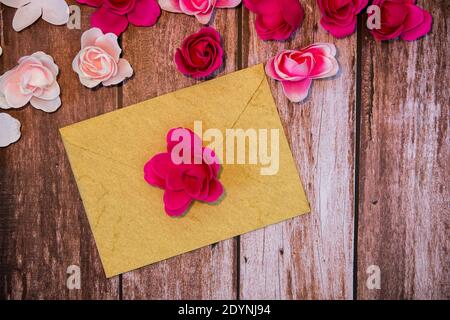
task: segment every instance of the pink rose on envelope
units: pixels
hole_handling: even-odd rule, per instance
[[[222,195],[224,191],[223,187],[218,178],[220,169],[220,164],[213,150],[203,147],[201,139],[190,130],[182,128],[175,128],[170,130],[167,136],[167,152],[160,153],[151,158],[144,168],[144,178],[151,185],[161,188],[165,190],[163,197],[166,213],[171,216],[180,216],[184,214],[195,200],[210,203],[216,202]]]
[[[430,13],[423,9],[415,5],[416,0],[374,0],[373,5],[379,6],[381,11],[381,29],[374,29],[370,31],[375,38],[380,41],[394,39],[399,37],[404,40],[409,41],[415,40],[427,34],[431,30],[432,24],[432,17]]]
[[[299,0],[244,0],[244,5],[251,11],[256,14],[255,26],[257,33],[262,40],[287,40],[300,26],[304,17],[304,11]]]
[[[183,13],[188,15],[195,16],[200,23],[204,24],[208,24],[214,12],[215,8],[232,8],[238,6],[241,2],[241,0],[159,0],[159,4],[163,10],[175,13]]]
[[[322,14],[321,23],[324,29],[331,33],[334,37],[341,38],[353,34],[356,28],[357,22],[357,15],[368,5],[368,0],[343,0],[339,1],[333,0],[317,0],[320,10]]]
[[[266,73],[272,78],[281,82],[285,94],[291,102],[299,102],[305,99],[308,95],[312,80],[317,79],[331,77],[337,74],[339,67],[338,63],[335,57],[336,53],[336,48],[333,44],[327,43],[316,43],[300,50],[285,50],[279,53],[266,64]]]
[[[84,4],[98,8],[91,16],[91,23],[92,27],[98,27],[105,33],[114,33],[118,36],[125,31],[130,23],[136,26],[151,26],[155,24],[160,16],[161,12],[156,0],[77,0],[78,3]]]

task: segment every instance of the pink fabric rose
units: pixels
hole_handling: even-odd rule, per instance
[[[37,52],[29,56],[24,56],[18,62],[18,66],[7,72],[0,77],[0,108],[7,109],[24,107],[29,101],[34,108],[47,112],[54,112],[61,106],[60,93],[60,88],[57,81],[57,77],[59,70],[52,57],[42,52]]]
[[[238,6],[241,2],[241,0],[158,0],[159,4],[163,10],[175,13],[182,13],[195,16],[200,23],[204,24],[208,24],[213,14],[215,8],[232,8]]]
[[[144,167],[144,178],[151,185],[161,188],[165,190],[163,198],[167,214],[171,216],[179,216],[185,213],[194,200],[210,203],[216,202],[222,196],[224,189],[218,178],[220,170],[220,165],[213,150],[203,147],[201,139],[190,130],[182,128],[176,128],[170,130],[167,136],[167,152],[155,155]],[[181,162],[178,160],[179,156],[185,160]],[[177,147],[183,145],[182,149]]]
[[[431,30],[432,24],[432,17],[430,13],[416,6],[416,0],[374,0],[372,4],[380,7],[381,15],[381,29],[374,29],[370,31],[376,40],[391,40],[399,37],[404,40],[409,41],[415,40],[427,34]]]
[[[95,87],[101,83],[105,86],[115,85],[132,76],[133,70],[128,61],[120,57],[121,49],[118,44],[117,36],[112,33],[104,34],[99,28],[93,28],[83,33],[81,40],[81,50],[74,59],[72,65],[73,70],[77,73],[82,84],[89,88]]]
[[[223,62],[223,50],[220,41],[220,35],[213,27],[203,27],[197,32],[187,37],[183,42],[181,48],[178,48],[175,55],[175,62],[180,72],[194,78],[200,78],[208,76],[218,69],[219,69]]]
[[[282,82],[282,86],[285,94],[291,102],[299,102],[303,100],[307,97],[313,79],[317,79],[335,76],[340,68],[335,57],[336,53],[336,48],[333,44],[327,43],[316,43],[300,50],[285,50],[279,53],[266,64],[266,73],[272,78]]]
[[[78,3],[88,5],[99,9],[91,15],[91,23],[92,27],[98,27],[105,33],[114,33],[118,36],[125,31],[130,23],[136,26],[151,26],[155,24],[160,16],[161,12],[156,0],[77,0]]]
[[[300,0],[244,0],[244,4],[248,9],[256,14],[255,26],[257,33],[262,40],[287,40],[300,26],[304,17],[304,11],[299,1]]]
[[[368,5],[368,0],[342,0],[338,1],[334,0],[317,0],[320,10],[322,14],[321,23],[324,29],[331,33],[335,38],[342,38],[350,35],[355,32],[357,23],[357,15]]]

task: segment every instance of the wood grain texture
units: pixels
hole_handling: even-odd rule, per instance
[[[336,44],[339,54],[338,59],[342,70],[335,78],[315,81],[309,97],[300,104],[289,103],[282,91],[281,85],[273,80],[270,81],[275,100],[312,208],[311,214],[306,215],[241,236],[240,261],[240,299],[352,299],[353,282],[354,168],[355,102],[355,63],[356,35],[342,40],[336,40],[330,36],[319,26],[320,13],[315,0],[301,1],[305,11],[305,19],[299,32],[288,42],[264,42],[258,38],[253,24],[255,17],[245,9],[243,13],[243,67],[249,66],[266,61],[282,49],[300,48],[315,42],[330,42]]]
[[[362,71],[362,103],[360,189],[358,245],[358,299],[450,299],[450,213],[449,208],[450,190],[449,186],[450,176],[448,166],[450,155],[449,121],[448,58],[449,47],[448,12],[448,1],[418,1],[418,5],[430,11],[434,19],[433,32],[420,40],[413,42],[399,41],[376,43],[366,30],[363,38]],[[381,290],[370,290],[366,287],[367,269],[371,265],[378,265],[381,271]]]
[[[19,110],[5,111],[20,120],[22,127],[22,137],[19,142],[7,148],[0,149],[0,299],[81,299],[118,299],[118,278],[106,280],[68,161],[59,135],[58,128],[116,109],[117,88],[92,91],[81,86],[71,67],[72,60],[80,48],[81,30],[69,30],[64,26],[53,26],[41,20],[27,29],[19,33],[13,31],[11,22],[16,9],[2,6],[1,11],[2,17],[1,22],[3,55],[0,59],[1,73],[15,66],[19,58],[37,51],[43,51],[53,56],[60,69],[58,80],[62,90],[62,106],[56,113],[48,114],[28,106]],[[66,288],[67,267],[71,265],[78,265],[81,269],[81,290],[70,290]],[[83,7],[82,28],[88,27],[88,14],[93,11]]]
[[[123,275],[123,299],[231,299],[236,298],[236,241],[232,239],[175,257]],[[174,14],[163,12],[158,24],[151,28],[131,28],[124,34],[122,42],[125,55],[135,69],[135,77],[123,86],[123,107],[192,85],[198,82],[179,73],[173,61],[175,50],[187,36],[199,30],[201,26],[195,18],[181,14]],[[238,10],[217,10],[212,25],[221,33],[226,55],[226,66],[215,75],[219,76],[237,70],[237,56],[238,44],[237,22]]]
[[[107,280],[104,275],[99,256],[59,134],[58,128],[200,82],[179,74],[172,61],[175,50],[185,37],[202,27],[195,18],[164,12],[156,26],[149,28],[130,27],[121,39],[124,55],[134,68],[135,76],[120,86],[90,90],[81,85],[71,67],[72,60],[80,48],[81,33],[90,27],[89,16],[94,9],[82,5],[82,30],[70,30],[40,21],[20,33],[13,32],[11,25],[15,9],[0,6],[0,38],[4,53],[0,60],[0,74],[12,68],[20,57],[41,50],[52,55],[60,68],[59,83],[62,89],[63,107],[51,115],[29,107],[5,111],[22,122],[22,139],[17,143],[0,150],[0,299],[255,299],[403,299],[450,299],[450,194],[448,162],[450,158],[448,66],[450,35],[448,28],[448,4],[444,1],[419,0],[418,4],[431,12],[434,19],[433,33],[415,42],[396,41],[376,43],[364,27],[359,28],[359,52],[357,52],[357,34],[340,41],[328,35],[319,24],[320,13],[315,0],[301,0],[305,13],[305,20],[299,32],[288,42],[262,42],[254,32],[254,15],[242,6],[235,10],[217,10],[212,24],[222,34],[226,53],[226,65],[216,76],[264,62],[284,48],[298,48],[320,41],[336,43],[341,71],[335,78],[315,81],[309,98],[301,104],[288,103],[280,84],[270,79],[271,88],[303,182],[313,209],[310,214],[204,248]],[[73,264],[81,266],[81,290],[66,289],[67,267]],[[381,270],[381,290],[368,290],[366,268],[377,264]],[[357,119],[357,84],[361,90],[361,119]],[[357,238],[354,234],[354,200],[358,201]],[[357,283],[353,283],[354,262],[357,264]],[[360,197],[355,199],[355,187]],[[354,285],[358,294],[353,297]],[[355,243],[357,256],[353,256]]]

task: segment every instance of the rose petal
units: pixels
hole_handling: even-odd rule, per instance
[[[53,100],[60,96],[60,88],[59,84],[55,81],[51,85],[43,90],[41,95],[40,95],[37,97],[43,100]]]
[[[21,136],[21,132],[20,131],[21,125],[19,121],[6,113],[0,113],[0,147],[5,147],[19,140]]]
[[[208,24],[211,19],[213,12],[213,10],[208,11],[210,12],[204,13],[199,13],[195,15],[195,16],[200,23],[204,25]]]
[[[7,6],[15,8],[19,8],[30,2],[30,0],[1,0],[0,2]]]
[[[216,5],[214,5],[218,8],[233,8],[237,6],[241,3],[241,0],[217,0]]]
[[[161,8],[163,10],[175,13],[181,13],[182,11],[179,4],[179,0],[158,0],[159,5]]]
[[[95,7],[99,7],[103,4],[105,0],[77,0],[77,2],[81,4],[85,4],[89,6]]]
[[[423,18],[423,19],[422,23],[414,28],[402,33],[400,37],[404,40],[407,41],[413,41],[429,33],[432,27],[432,22],[433,20],[431,14],[428,12],[419,8],[418,9],[422,10]]]
[[[192,176],[186,175],[188,176],[183,177],[183,181],[184,189],[188,194],[190,196],[195,199],[199,196],[202,188],[202,179],[198,178],[199,177]]]
[[[306,79],[299,81],[295,82],[283,81],[282,84],[283,90],[285,94],[290,101],[295,103],[303,101],[308,95],[310,86],[311,86],[312,80],[313,79],[307,78]]]
[[[96,11],[91,15],[91,24],[93,27],[97,27],[101,29],[105,34],[109,33],[113,33],[118,36],[125,31],[128,25],[128,21],[127,17],[122,15],[118,15],[109,10],[106,6],[102,6]]]
[[[354,33],[356,29],[357,24],[357,20],[356,16],[354,16],[351,22],[350,22],[344,26],[336,26],[335,24],[331,23],[324,19],[321,19],[320,24],[321,22],[322,27],[327,31],[333,36],[340,39],[348,36]]]
[[[81,49],[83,49],[88,46],[93,46],[98,38],[102,36],[103,34],[103,32],[98,28],[91,28],[83,33],[81,37]]]
[[[224,191],[222,184],[216,179],[212,179],[210,182],[209,187],[209,191],[208,196],[206,200],[206,202],[216,202],[222,195]]]
[[[19,86],[19,83],[15,82],[9,82],[11,83],[6,84],[5,92],[5,98],[9,107],[12,108],[20,108],[26,105],[30,100],[32,96],[32,94],[31,93],[27,94],[23,94]]]
[[[168,153],[161,153],[156,155],[151,159],[149,163],[150,167],[157,176],[165,180],[170,171],[173,167],[172,162],[170,158],[170,154]]]
[[[80,82],[85,86],[88,88],[92,88],[91,89],[97,86],[101,83],[101,80],[94,79],[90,79],[85,77],[82,77],[80,74],[79,76]]]
[[[144,179],[151,185],[165,189],[164,188],[166,187],[165,183],[165,179],[163,179],[159,176],[153,171],[151,162],[149,160],[144,167]]]
[[[180,166],[173,166],[171,170],[168,173],[166,177],[166,183],[167,189],[168,189],[176,191],[184,190],[183,175],[184,169]]]
[[[120,59],[118,63],[118,69],[117,74],[113,77],[105,81],[103,81],[103,85],[108,86],[117,84],[132,76],[133,74],[133,70],[131,66],[128,61],[124,59]]]
[[[30,101],[31,105],[35,108],[43,111],[49,113],[51,113],[57,110],[61,105],[61,101],[59,97],[53,100],[44,100],[36,97],[32,97]]]
[[[136,2],[133,12],[132,10],[128,15],[128,19],[131,24],[138,26],[152,26],[157,22],[161,12],[159,5],[156,2],[156,0],[142,0]]]
[[[42,18],[46,21],[52,24],[57,25],[62,25],[67,23],[69,19],[69,8],[67,4],[64,0],[47,0],[42,2],[41,7],[42,5]]]
[[[308,46],[300,50],[300,52],[304,53],[305,52],[311,52],[315,54],[320,54],[326,56],[336,56],[337,50],[335,45],[330,43],[325,43],[319,42]]]
[[[51,56],[41,51],[39,51],[32,54],[31,57],[37,58],[42,64],[44,66],[51,71],[54,77],[56,78],[56,77],[59,73],[59,69],[54,60]]]
[[[32,2],[28,4],[18,8],[13,19],[13,29],[18,32],[24,29],[34,23],[42,14],[42,10],[40,4],[39,6],[36,2]]]
[[[113,58],[116,63],[118,62],[122,51],[118,43],[118,38],[116,34],[112,33],[107,33],[109,34],[102,35],[95,40],[94,46],[102,49],[106,52]]]
[[[277,75],[274,64],[274,59],[276,58],[272,58],[266,63],[265,70],[267,75],[272,78],[276,80],[281,80],[281,78]]]
[[[8,104],[4,95],[0,92],[0,108],[3,109],[9,109],[11,108]]]
[[[164,198],[165,209],[168,215],[173,216],[179,216],[185,213],[191,204],[193,200],[186,192],[182,191],[165,190],[164,194]]]
[[[312,70],[310,70],[310,74],[309,77],[313,79],[315,79],[331,77],[337,74],[339,67],[337,61],[334,57],[328,57],[321,55],[315,55],[315,62],[314,66]]]

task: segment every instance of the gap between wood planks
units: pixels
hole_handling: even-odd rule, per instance
[[[361,62],[361,58],[363,42],[361,30],[364,26],[363,14],[358,15],[358,21],[356,33],[356,76],[355,78],[356,84],[355,129],[355,141],[354,192],[354,219],[353,242],[353,299],[357,300],[357,283],[358,279],[357,258],[358,225],[359,205],[359,172],[360,150],[361,116],[361,79],[362,73]],[[237,70],[242,70],[246,64],[243,47],[244,23],[243,24],[244,15],[243,13],[244,7],[242,4],[237,10]],[[240,300],[241,282],[241,236],[238,236],[233,239],[236,243],[236,257],[235,261],[236,277],[236,300]],[[117,86],[117,95],[116,97],[117,109],[126,107],[123,103],[123,82]],[[119,300],[123,300],[123,275],[119,274],[118,296]],[[122,48],[122,34],[118,39],[120,45]],[[266,61],[260,61],[262,64]]]

